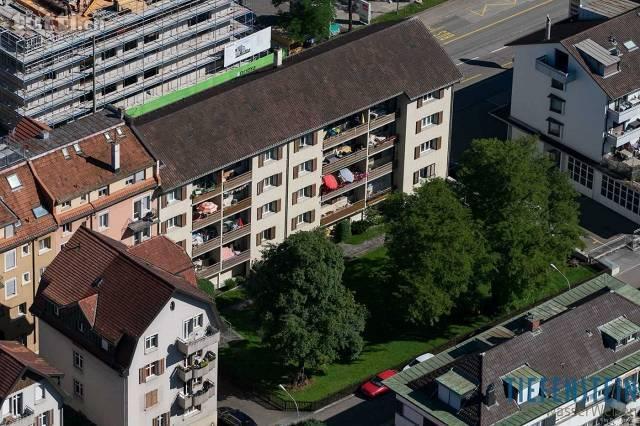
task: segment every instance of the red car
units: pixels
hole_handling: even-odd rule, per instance
[[[368,398],[374,398],[389,392],[390,389],[381,382],[397,374],[397,371],[390,369],[379,373],[368,381],[362,384],[360,388],[361,392]]]

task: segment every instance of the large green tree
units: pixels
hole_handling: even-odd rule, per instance
[[[433,325],[443,316],[449,314],[461,296],[470,290],[470,283],[476,282],[478,272],[488,264],[484,251],[484,244],[471,216],[470,210],[463,205],[448,183],[439,178],[423,184],[413,194],[395,193],[381,207],[387,222],[387,232],[385,242],[393,269],[392,273],[394,285],[406,311],[406,319],[416,325]]]
[[[550,263],[564,262],[574,248],[581,244],[577,200],[577,194],[571,186],[566,175],[560,172],[551,161],[537,150],[535,141],[528,138],[506,141],[494,139],[475,140],[464,154],[458,176],[466,201],[472,210],[474,216],[481,224],[485,238],[496,262],[491,278],[491,294],[496,308],[507,309],[517,300],[526,302],[535,295],[536,289],[545,284],[550,272]]]
[[[365,326],[366,309],[355,302],[353,294],[342,285],[344,265],[341,249],[328,240],[320,230],[308,232],[299,232],[289,237],[281,244],[268,247],[263,253],[263,259],[255,264],[250,275],[248,286],[250,295],[255,302],[263,333],[263,340],[277,355],[284,366],[291,367],[295,372],[295,383],[300,384],[306,380],[306,369],[316,369],[337,360],[350,361],[358,357],[364,345],[361,335]]]
[[[297,40],[302,41],[309,37],[313,37],[320,40],[329,38],[330,34],[330,24],[335,18],[335,4],[334,0],[295,0],[290,2],[290,11],[282,16],[286,28],[291,35]],[[273,4],[277,7],[286,0],[273,0]]]

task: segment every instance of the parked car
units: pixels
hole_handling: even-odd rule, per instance
[[[374,398],[389,392],[389,388],[382,383],[385,380],[397,374],[397,371],[390,369],[379,373],[368,381],[361,385],[360,390],[366,397],[370,398]]]
[[[433,357],[434,355],[430,353],[426,353],[419,356],[413,360],[402,369],[402,371],[405,371],[410,368]]]
[[[219,407],[218,410],[218,424],[222,426],[257,426],[257,424],[251,417],[239,410],[229,407]]]

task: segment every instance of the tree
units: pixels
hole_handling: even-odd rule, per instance
[[[491,278],[491,294],[495,305],[503,309],[510,308],[516,300],[525,301],[534,296],[537,288],[546,284],[550,263],[564,262],[574,248],[580,246],[577,195],[568,181],[567,176],[558,171],[552,162],[536,150],[536,141],[526,138],[506,142],[494,139],[473,141],[471,147],[464,153],[458,176],[467,202],[472,210],[475,218],[481,222],[483,233],[496,262]]]
[[[283,15],[284,25],[289,33],[297,40],[302,41],[309,37],[313,37],[317,39],[327,39],[330,35],[330,24],[335,18],[335,4],[334,0],[296,0],[290,2],[290,11]],[[274,6],[279,6],[286,0],[273,0]]]
[[[387,230],[385,244],[394,269],[393,273],[397,294],[405,307],[407,320],[416,325],[433,325],[443,316],[449,314],[462,294],[468,291],[480,264],[486,265],[482,240],[476,228],[470,212],[461,202],[458,196],[444,180],[438,179],[427,182],[418,188],[414,194],[408,195],[401,193],[394,194],[382,205],[382,212],[387,221]]]
[[[254,265],[248,281],[248,290],[255,303],[257,315],[261,321],[263,340],[277,355],[284,366],[292,367],[296,371],[295,384],[300,385],[306,380],[306,369],[316,369],[337,360],[352,361],[358,357],[364,345],[361,335],[365,326],[366,309],[355,302],[353,294],[342,285],[344,264],[341,250],[326,238],[320,230],[308,232],[299,232],[289,237],[279,245],[268,247],[263,253],[263,259]]]

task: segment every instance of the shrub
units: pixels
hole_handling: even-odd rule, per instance
[[[225,290],[230,290],[234,288],[238,285],[237,283],[237,279],[235,278],[227,278],[223,283],[223,287],[225,287]]]
[[[336,225],[336,229],[335,234],[337,242],[342,242],[347,240],[351,235],[351,222],[347,219],[340,222]]]
[[[371,222],[368,220],[360,220],[362,221],[358,221],[352,222],[351,226],[351,230],[352,234],[356,235],[364,233],[368,228],[372,226]]]
[[[215,295],[216,290],[215,289],[214,285],[207,279],[198,279],[198,287],[202,290],[206,292],[209,296],[213,298]]]

